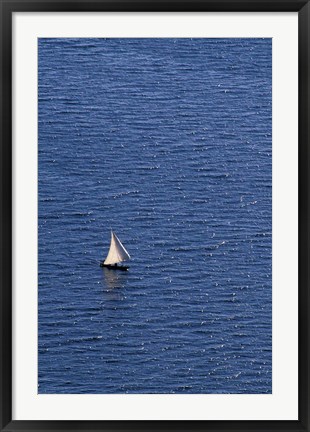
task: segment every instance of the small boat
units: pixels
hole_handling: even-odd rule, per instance
[[[116,270],[127,271],[129,267],[128,266],[118,265],[121,262],[126,261],[130,259],[130,255],[129,254],[121,242],[113,231],[111,229],[111,239],[110,248],[107,256],[104,261],[100,262],[100,266],[107,268],[110,270]]]

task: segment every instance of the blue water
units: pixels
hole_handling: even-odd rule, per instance
[[[272,211],[271,39],[39,39],[39,358],[39,393],[272,393],[272,271],[271,267]],[[113,272],[99,267],[99,262],[109,252],[110,228],[114,230],[132,257],[129,272]]]

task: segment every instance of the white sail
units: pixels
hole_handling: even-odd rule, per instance
[[[119,262],[125,261],[130,259],[130,256],[116,235],[111,230],[111,242],[109,252],[104,262],[104,264],[115,264]]]

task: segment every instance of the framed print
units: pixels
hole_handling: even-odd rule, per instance
[[[83,1],[56,2],[46,1],[1,1],[2,93],[1,182],[1,430],[192,430],[309,430],[308,249],[308,147],[309,1],[218,1],[186,3]]]

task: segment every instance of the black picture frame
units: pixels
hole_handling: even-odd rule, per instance
[[[1,75],[0,150],[1,172],[0,191],[1,196],[0,265],[1,284],[0,295],[1,320],[0,343],[0,390],[1,416],[0,423],[2,431],[66,431],[73,430],[96,431],[100,430],[107,431],[166,431],[171,430],[244,431],[310,431],[309,412],[309,293],[309,274],[308,270],[309,260],[309,171],[310,161],[308,148],[309,144],[309,75],[310,71],[309,40],[310,8],[309,1],[299,0],[174,0],[152,0],[148,1],[138,0],[69,0],[65,1],[57,0],[0,0],[1,62],[0,71]],[[299,390],[299,419],[295,421],[77,421],[12,421],[12,198],[12,13],[17,12],[77,12],[79,11],[102,11],[125,12],[129,11],[148,12],[284,12],[292,11],[298,12],[299,40],[298,44],[299,66],[299,113],[298,176],[299,186],[298,195],[299,205],[298,209],[299,295],[298,299],[299,351],[299,376],[298,380]]]

